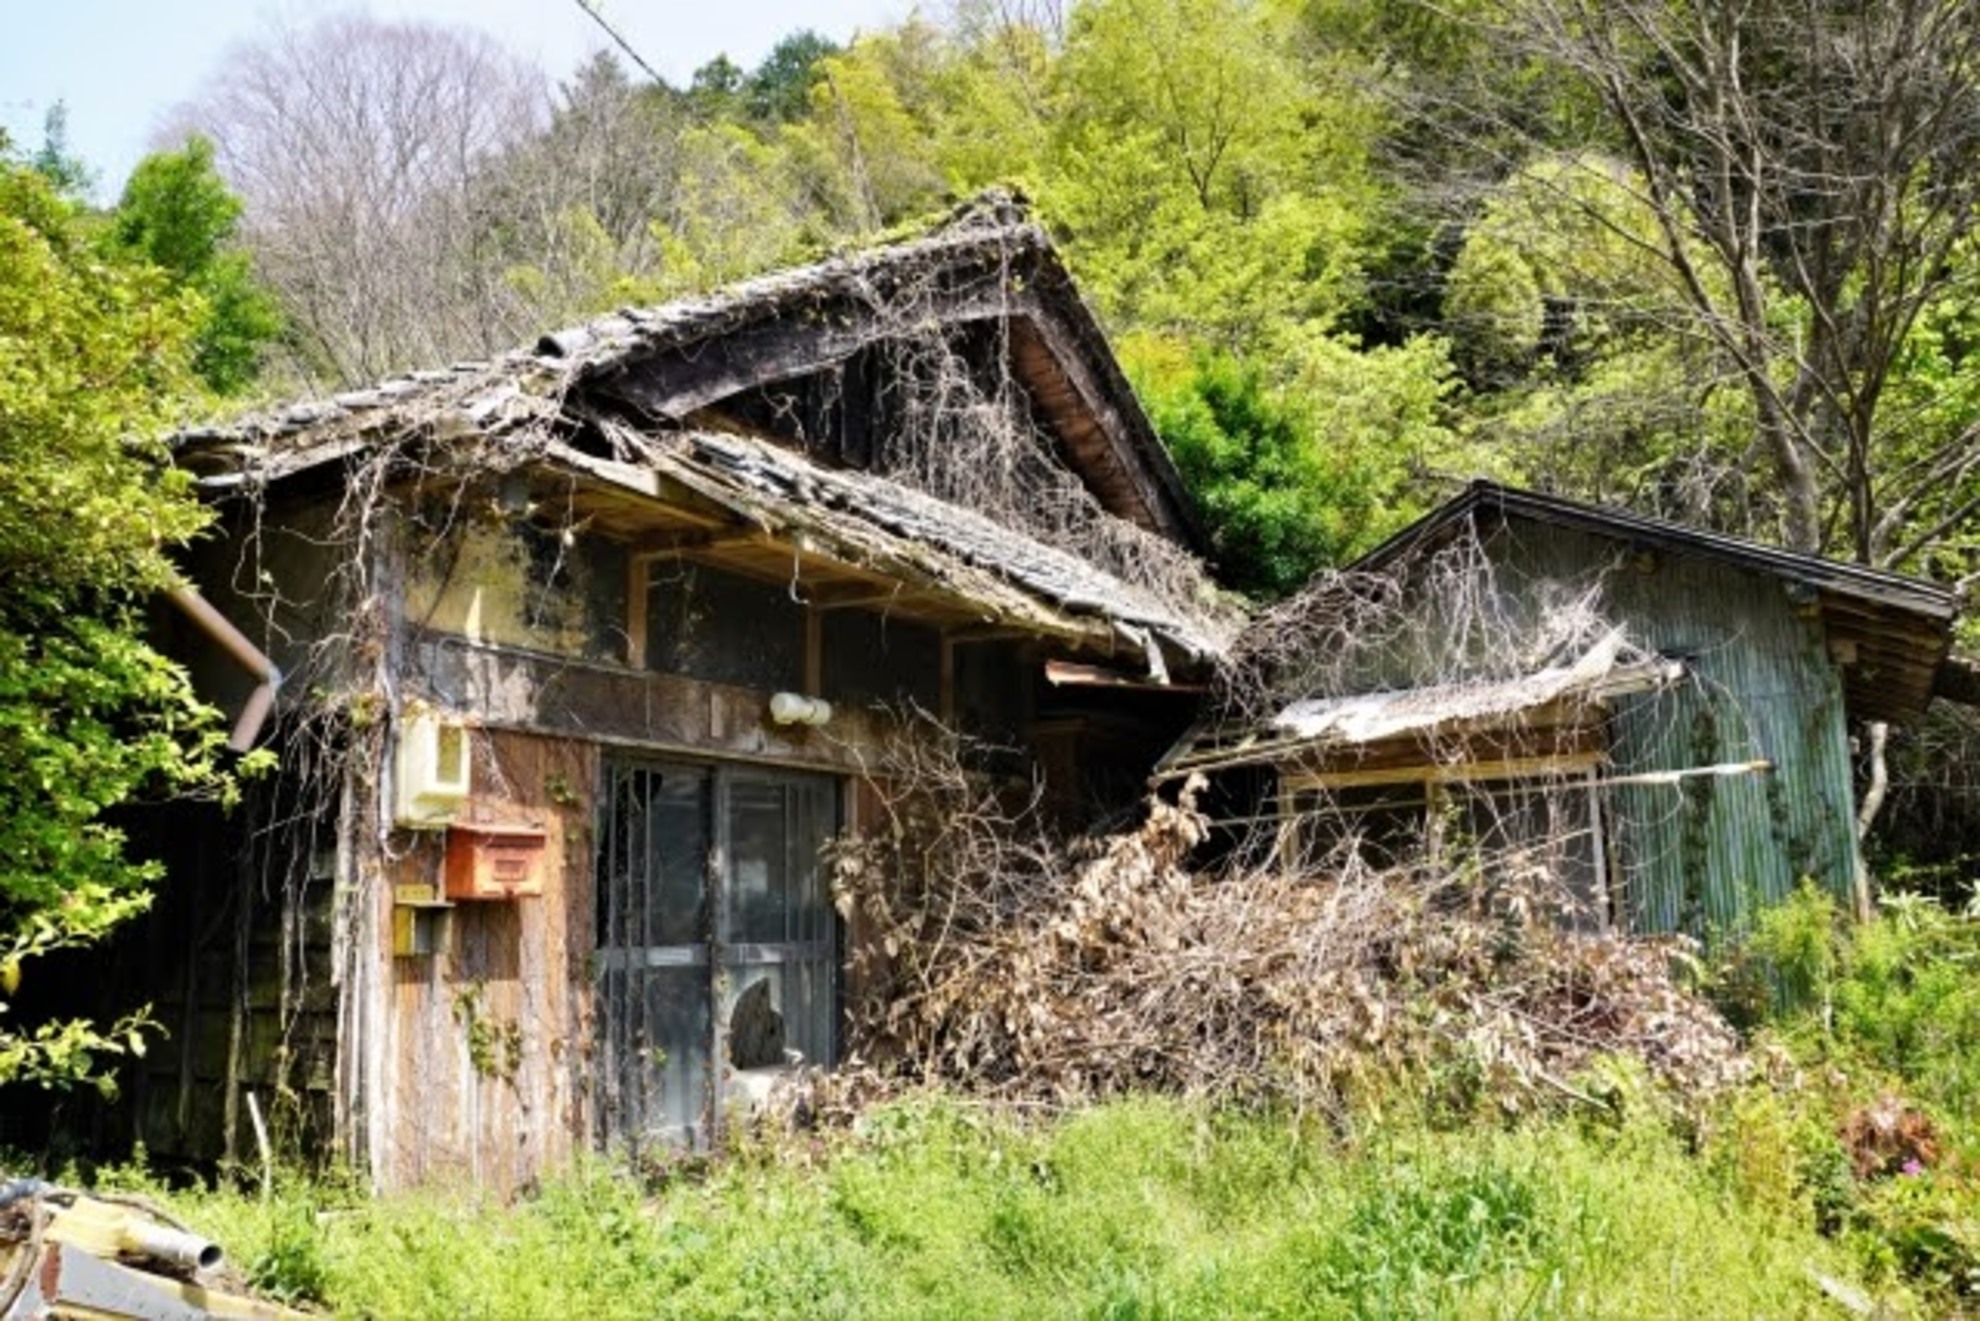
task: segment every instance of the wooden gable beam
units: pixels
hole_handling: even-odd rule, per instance
[[[1013,348],[1022,354],[1027,336],[1043,351],[1027,356],[1054,380],[1031,385],[1034,395],[1041,385],[1065,391],[1078,402],[1080,413],[1091,422],[1086,426],[1054,418],[1054,423],[1076,464],[1088,470],[1081,475],[1112,513],[1188,546],[1200,540],[1174,494],[1165,490],[1136,446],[1127,421],[1089,370],[1066,329],[1044,316],[1025,317]]]
[[[754,387],[808,375],[836,365],[863,348],[929,324],[958,324],[1014,314],[1020,300],[997,288],[944,297],[938,294],[912,307],[912,320],[895,321],[865,308],[849,308],[841,301],[806,305],[683,347],[672,348],[592,382],[591,389],[654,416],[678,421],[700,409]]]
[[[758,542],[768,543],[770,537],[757,527],[730,524],[720,526],[686,529],[643,537],[629,546],[629,552],[636,559],[647,560],[690,555]]]

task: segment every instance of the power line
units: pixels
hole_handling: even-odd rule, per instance
[[[575,4],[603,30],[634,64],[648,75],[657,86],[667,87],[666,81],[605,18],[600,7],[600,0],[574,0]]]

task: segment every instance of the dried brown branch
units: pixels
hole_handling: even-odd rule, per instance
[[[1063,1104],[1144,1089],[1338,1112],[1367,1085],[1441,1083],[1508,1108],[1541,1107],[1584,1092],[1570,1081],[1600,1055],[1629,1055],[1684,1093],[1712,1090],[1741,1075],[1737,1039],[1716,1013],[1672,979],[1679,942],[1573,936],[1551,919],[1547,875],[1488,885],[1475,870],[1351,870],[1321,878],[1271,870],[1212,877],[1189,867],[1208,827],[1189,788],[1176,803],[1153,800],[1139,830],[1102,840],[1052,841],[1027,800],[1014,803],[966,767],[969,746],[924,720],[904,729],[868,780],[887,807],[881,826],[839,846],[835,890],[853,937],[849,1022],[855,1077],[862,1063],[899,1082],[936,1081],[1003,1102]]]

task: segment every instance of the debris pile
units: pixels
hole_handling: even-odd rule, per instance
[[[1710,1094],[1742,1077],[1745,1068],[1735,1033],[1711,1007],[1674,980],[1684,942],[1570,934],[1550,919],[1544,897],[1465,874],[1362,870],[1315,878],[1253,870],[1208,877],[1188,867],[1207,826],[1186,789],[1179,803],[1153,802],[1140,829],[1083,847],[1055,848],[1025,807],[1005,811],[996,793],[926,750],[887,782],[915,788],[891,796],[889,826],[842,846],[836,860],[837,897],[851,929],[850,1046],[857,1061],[902,1081],[939,1081],[997,1099],[1062,1105],[1136,1090],[1156,1090],[1337,1112],[1366,1085],[1414,1083],[1461,1088],[1469,1101],[1521,1110],[1587,1096],[1574,1079],[1597,1056],[1630,1056],[1682,1095]],[[1545,887],[1547,878],[1525,875],[1520,887]]]
[[[1870,1104],[1853,1110],[1844,1122],[1839,1135],[1857,1180],[1865,1181],[1905,1174],[1916,1174],[1940,1164],[1943,1155],[1941,1139],[1929,1115],[1898,1096],[1886,1093]]]

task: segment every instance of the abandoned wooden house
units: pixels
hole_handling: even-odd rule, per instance
[[[1165,757],[1164,779],[1202,771],[1241,783],[1251,846],[1292,867],[1463,865],[1552,879],[1561,917],[1581,927],[1693,932],[1736,930],[1807,877],[1850,901],[1860,883],[1851,736],[1861,722],[1903,722],[1924,710],[1949,647],[1956,595],[1935,584],[1481,481],[1289,606],[1260,618],[1234,647],[1237,672],[1255,677]]]
[[[169,864],[168,884],[101,978],[106,1007],[148,1002],[170,1036],[129,1069],[121,1100],[91,1121],[170,1160],[251,1156],[258,1116],[395,1186],[446,1178],[514,1188],[586,1147],[705,1143],[751,1071],[836,1058],[844,942],[819,853],[829,835],[879,810],[855,774],[872,760],[893,708],[914,704],[999,747],[1066,821],[1131,806],[1161,752],[1192,719],[1190,687],[1227,639],[1193,555],[1200,536],[1178,478],[1045,235],[1008,201],[988,199],[918,239],[753,281],[713,296],[610,316],[491,362],[465,363],[180,437],[176,450],[223,518],[188,569],[223,623],[180,621],[172,644],[204,691],[235,711],[281,676],[269,736],[282,768],[239,814],[185,807],[139,828],[139,842]]]

